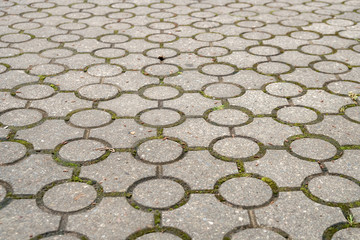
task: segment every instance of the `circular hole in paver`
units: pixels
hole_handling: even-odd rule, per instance
[[[50,97],[56,93],[55,89],[52,87],[48,85],[42,84],[32,84],[28,85],[22,86],[15,91],[17,97],[22,98],[20,99],[35,100],[39,100],[45,98]]]
[[[360,94],[360,83],[355,81],[337,80],[339,81],[333,81],[329,82],[324,85],[325,89],[326,89],[332,93],[335,94],[343,96],[349,96],[347,95],[351,92],[356,94]]]
[[[276,111],[276,115],[278,119],[285,122],[293,124],[299,123],[302,124],[308,124],[318,119],[318,114],[314,111],[308,108],[301,106],[285,106]]]
[[[334,240],[357,240],[360,235],[360,226],[359,226],[356,228],[352,227],[346,228],[336,232],[332,237],[331,239]]]
[[[59,149],[59,153],[58,153],[62,160],[79,163],[84,162],[88,162],[90,163],[94,161],[98,160],[103,157],[107,154],[105,150],[108,146],[101,142],[97,140],[93,139],[77,139],[69,141],[64,145],[58,145],[56,149]]]
[[[56,5],[55,3],[47,2],[37,2],[35,3],[31,3],[29,6],[33,8],[46,9],[55,7]]]
[[[240,27],[247,28],[259,28],[265,26],[265,23],[261,21],[251,20],[243,20],[238,22],[237,22],[234,24]]]
[[[294,27],[302,27],[306,26],[310,24],[307,20],[297,19],[284,19],[286,20],[281,20],[280,23],[281,24],[285,26]]]
[[[198,49],[197,49],[195,53],[200,56],[205,57],[218,57],[228,55],[230,52],[230,50],[224,47],[214,46],[212,47],[202,47]]]
[[[246,160],[246,159],[256,155],[261,151],[259,144],[253,140],[252,139],[239,136],[235,136],[237,137],[229,137],[221,138],[216,140],[211,144],[215,153],[219,155],[224,157],[229,158],[236,160]]]
[[[177,75],[182,72],[182,70],[178,65],[172,64],[158,63],[160,64],[153,64],[146,66],[142,69],[142,71],[145,75],[156,76],[164,77],[167,76],[172,76]]]
[[[255,64],[256,66],[256,70],[261,73],[264,74],[284,74],[288,73],[292,71],[292,69],[291,65],[281,62],[262,62]]]
[[[323,55],[332,54],[336,51],[330,47],[322,45],[316,44],[310,44],[308,45],[304,45],[299,48],[301,52],[312,55]]]
[[[235,108],[233,109],[224,109],[212,111],[208,114],[208,121],[212,123],[212,122],[218,125],[223,126],[237,126],[244,125],[248,123],[249,123],[250,119],[249,115],[247,113]]]
[[[103,126],[111,122],[112,118],[111,114],[105,111],[94,109],[91,109],[87,110],[79,111],[73,114],[71,113],[70,112],[71,116],[69,120],[74,126],[84,128],[95,128]]]
[[[210,29],[219,27],[222,25],[220,22],[212,21],[207,20],[209,21],[203,20],[205,21],[200,21],[194,22],[190,25],[196,28],[203,29]]]
[[[115,12],[107,14],[107,18],[114,19],[127,19],[132,18],[136,15],[134,13],[128,12]]]
[[[156,209],[167,209],[179,203],[184,197],[185,191],[182,185],[175,181],[170,179],[161,179],[151,179],[138,183],[133,184],[136,186],[133,189],[132,196],[133,200],[138,203],[147,208]]]
[[[281,49],[280,49],[277,47],[272,46],[268,45],[264,45],[260,46],[256,45],[258,46],[251,46],[247,49],[249,53],[260,56],[273,56],[278,55],[281,53]]]
[[[327,141],[321,139],[315,138],[301,138],[293,141],[290,145],[292,152],[293,152],[303,158],[314,160],[321,160],[330,159],[334,157],[337,153],[337,149],[334,145]]]
[[[212,84],[205,85],[202,90],[203,90],[204,94],[213,98],[219,98],[217,99],[228,98],[232,98],[240,96],[245,92],[244,88],[238,85],[231,83],[210,83]]]
[[[102,77],[112,77],[120,74],[123,72],[123,68],[121,66],[113,64],[101,64],[97,65],[93,65],[89,67],[88,66],[87,73],[93,76]]]
[[[335,26],[348,27],[356,24],[352,21],[347,19],[342,19],[336,18],[338,19],[330,19],[326,20],[326,23],[330,25]]]
[[[221,63],[210,63],[199,66],[199,71],[204,74],[208,75],[217,76],[226,76],[234,74],[238,71],[236,66],[231,64],[223,63],[219,62]]]
[[[350,70],[346,64],[341,62],[335,61],[330,61],[324,60],[326,61],[318,61],[310,63],[309,66],[313,68],[316,71],[329,74],[339,74],[348,72]]]
[[[169,48],[153,48],[151,49],[147,49],[144,53],[145,56],[154,58],[158,59],[161,56],[165,58],[171,58],[176,56],[180,54],[179,53],[177,49]]]
[[[87,207],[93,203],[97,197],[97,193],[95,189],[91,186],[85,183],[77,182],[67,182],[55,186],[46,191],[44,195],[43,200],[45,206],[50,209],[58,212],[67,213],[77,211]]]
[[[334,175],[320,175],[311,179],[308,183],[308,189],[312,195],[313,195],[325,202],[344,203],[348,203],[358,201],[360,200],[360,188],[359,183],[356,183],[347,178]]]
[[[232,234],[231,240],[247,240],[251,239],[258,240],[263,240],[267,239],[272,240],[282,240],[289,239],[284,237],[278,233],[274,231],[268,230],[270,229],[258,228],[249,228],[240,231],[233,235]]]
[[[352,120],[358,123],[360,123],[360,106],[356,106],[348,108],[345,111],[345,115]]]
[[[39,64],[41,65],[37,65],[30,67],[29,72],[30,74],[38,76],[41,75],[45,76],[49,76],[59,74],[65,71],[65,67],[61,65],[57,64]]]
[[[249,8],[253,6],[253,5],[249,3],[239,2],[235,3],[229,2],[231,3],[227,3],[226,6],[230,8],[243,9]]]
[[[9,47],[4,47],[0,48],[0,58],[11,57],[13,57],[17,55],[21,54],[22,51],[20,49]]]
[[[129,23],[125,22],[118,22],[114,23],[109,23],[104,25],[103,28],[110,30],[124,31],[133,27],[133,25]]]
[[[272,34],[265,32],[258,31],[254,31],[252,32],[247,32],[240,34],[241,37],[250,40],[267,40],[272,38],[273,37]]]
[[[169,43],[177,40],[178,38],[179,37],[173,34],[165,33],[156,33],[158,34],[153,34],[146,36],[146,38],[149,42],[156,43]]]
[[[70,23],[63,23],[58,26],[60,29],[67,30],[80,30],[84,29],[88,27],[88,25],[84,23],[74,23],[76,22],[72,23],[72,22]]]
[[[95,100],[108,100],[113,98],[118,95],[119,91],[118,87],[108,84],[90,84],[92,85],[87,85],[82,87],[78,89],[78,92],[80,96],[86,99]]]
[[[164,109],[149,109],[142,112],[140,112],[140,121],[141,121],[146,124],[152,126],[169,127],[180,122],[182,116],[177,111],[170,109],[162,108]]]
[[[76,34],[58,34],[53,36],[52,37],[51,35],[50,40],[57,43],[62,43],[73,42],[77,41],[81,39],[81,36]]]
[[[136,4],[134,3],[126,2],[122,2],[118,3],[116,2],[110,5],[111,8],[122,9],[131,9],[136,7]]]
[[[152,139],[145,142],[140,145],[137,149],[137,155],[143,160],[149,163],[158,164],[167,164],[179,160],[179,159],[183,153],[183,147],[177,142],[167,139]]]
[[[50,13],[45,12],[41,12],[35,11],[33,12],[28,12],[20,13],[20,17],[21,16],[25,18],[32,19],[37,19],[46,18],[50,16]]]
[[[13,109],[5,112],[0,115],[0,122],[4,125],[18,127],[22,127],[31,125],[39,122],[43,119],[44,115],[45,114],[36,109]]]
[[[19,22],[21,23],[16,23],[10,26],[12,28],[20,30],[28,30],[40,28],[42,25],[40,23],[32,22]]]
[[[267,85],[266,84],[265,91],[267,93],[275,96],[282,97],[294,97],[300,95],[304,95],[302,94],[306,93],[305,89],[298,85],[293,83],[287,82],[275,82]]]
[[[354,30],[342,30],[338,32],[338,35],[344,38],[350,39],[354,40],[352,39],[359,39],[360,37],[360,31]]]
[[[119,58],[124,57],[127,53],[127,51],[123,49],[119,48],[102,48],[104,49],[99,49],[94,52],[94,54],[96,57],[107,58]]]
[[[168,30],[173,29],[177,27],[177,24],[176,24],[172,22],[154,22],[147,25],[147,26],[152,29],[159,30]]]
[[[273,194],[272,190],[268,184],[261,180],[257,178],[249,177],[234,177],[222,183],[219,188],[219,194],[229,203],[235,206],[247,208],[253,208],[262,206],[266,204],[272,198]]]
[[[225,37],[225,36],[219,33],[200,33],[196,35],[195,34],[194,38],[199,41],[208,42],[213,42],[220,41],[226,38]]]
[[[194,11],[196,12],[191,12],[189,15],[193,17],[200,18],[211,18],[217,16],[217,14],[213,12],[205,11]]]
[[[290,33],[290,37],[297,39],[304,40],[313,40],[321,38],[321,35],[319,33],[310,31],[295,31]]]
[[[13,33],[9,33],[11,34],[6,34],[1,37],[0,39],[2,42],[11,43],[17,43],[29,41],[32,38],[31,35],[27,34]]]
[[[74,52],[68,49],[55,48],[53,49],[47,49],[43,51],[40,52],[40,55],[47,58],[54,59],[69,57],[75,54],[74,53]]]
[[[175,5],[171,3],[153,3],[149,5],[150,8],[159,9],[169,9],[175,7]]]
[[[111,43],[109,44],[116,43],[124,43],[129,41],[130,39],[130,37],[125,35],[117,34],[118,35],[110,34],[108,35],[104,35],[101,37],[100,37],[99,41],[106,43]]]
[[[269,2],[263,5],[265,5],[265,6],[273,8],[278,8],[291,7],[291,4],[290,3],[282,2]]]
[[[153,100],[168,100],[176,97],[180,95],[180,94],[179,90],[173,87],[167,86],[151,86],[153,87],[146,88],[143,94],[145,97]]]
[[[0,143],[0,153],[1,151],[0,160],[0,166],[2,165],[11,163],[19,160],[23,158],[26,154],[27,150],[25,146],[24,145],[17,142],[3,141],[1,142]]]

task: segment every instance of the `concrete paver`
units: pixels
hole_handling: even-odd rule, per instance
[[[228,240],[262,239],[321,240],[360,240],[360,2],[356,0],[82,0],[0,0],[0,240],[36,239],[129,240],[139,239]]]

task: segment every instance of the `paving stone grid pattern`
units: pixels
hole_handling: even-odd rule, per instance
[[[0,0],[0,240],[34,239],[71,240],[124,239],[189,239],[200,240],[289,239],[360,240],[360,101],[360,4],[359,0],[169,0]]]

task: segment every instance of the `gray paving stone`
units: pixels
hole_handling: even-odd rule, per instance
[[[249,222],[247,214],[244,210],[236,209],[232,208],[217,201],[215,197],[208,194],[196,195],[192,196],[187,204],[180,208],[173,211],[163,213],[163,223],[169,226],[176,227],[186,232],[195,240],[201,239],[205,236],[211,236],[216,239],[220,239],[229,231],[233,228],[239,225],[244,225]]]
[[[212,100],[204,97],[197,93],[186,93],[179,98],[178,98],[164,102],[164,107],[168,107],[172,108],[177,109],[183,112],[187,115],[201,115],[207,110],[221,105],[220,101],[216,100]]]
[[[14,70],[16,71],[11,71],[3,73],[1,76],[0,87],[3,88],[10,89],[18,85],[25,83],[33,82],[37,80],[38,78],[35,76],[31,76],[27,74],[23,71],[18,70],[20,71]]]
[[[185,90],[200,90],[202,86],[203,86],[209,83],[217,82],[217,77],[212,77],[201,74],[199,72],[195,71],[186,71],[181,74],[173,77],[169,77],[165,78],[164,82],[170,84],[175,84],[180,86]]]
[[[164,129],[164,135],[169,136],[178,137],[186,142],[190,146],[208,146],[211,140],[217,137],[223,136],[228,134],[228,129],[224,127],[213,126],[202,119],[187,119],[185,122],[178,126]]]
[[[351,177],[356,178],[358,178],[360,170],[359,167],[358,163],[360,160],[358,157],[359,150],[345,150],[343,156],[335,161],[327,162],[326,165],[329,171],[329,172],[334,173],[344,174]]]
[[[35,149],[52,149],[57,145],[68,139],[73,138],[81,137],[83,134],[83,130],[68,126],[63,120],[49,120],[33,128],[18,131],[16,136],[21,139],[23,139],[32,143],[33,143]]]
[[[303,107],[297,106],[288,106],[281,109],[277,112],[277,118],[283,121],[291,123],[306,123],[314,121],[318,118],[318,116],[316,112],[312,110]]]
[[[34,83],[36,84],[27,85],[20,87],[16,93],[17,96],[24,99],[35,100],[49,97],[55,93],[55,89],[48,85],[38,84]]]
[[[311,133],[322,134],[330,136],[343,145],[344,144],[356,145],[360,143],[358,136],[359,132],[359,124],[351,122],[340,116],[324,116],[324,120],[320,123],[308,126],[308,128]]]
[[[268,177],[277,183],[278,187],[299,187],[304,179],[310,174],[320,173],[321,171],[317,163],[305,161],[299,159],[292,156],[285,151],[279,150],[268,150],[264,156],[258,160],[244,163],[245,168],[248,172],[255,173]]]
[[[275,97],[267,94],[260,90],[247,90],[244,95],[236,98],[230,99],[229,100],[230,104],[236,106],[248,108],[250,110],[255,114],[270,114],[273,109],[277,107],[282,105],[286,105],[288,103],[286,99]]]
[[[154,136],[156,135],[156,129],[152,128],[144,127],[137,124],[134,120],[130,119],[118,119],[114,121],[114,122],[107,126],[91,130],[90,136],[100,138],[108,142],[115,148],[128,148],[132,147],[134,143],[144,138]]]
[[[99,83],[100,79],[99,77],[90,76],[90,75],[81,71],[67,71],[69,72],[60,75],[48,78],[44,81],[52,83],[59,87],[62,90],[76,90],[79,88],[88,84],[95,83]]]
[[[308,90],[308,92],[304,95],[293,99],[294,104],[306,106],[314,108],[322,112],[323,113],[334,113],[338,112],[341,107],[341,106],[353,103],[351,99],[347,97],[343,97],[330,94],[322,90]]]
[[[154,163],[164,163],[173,161],[180,157],[180,156],[183,152],[183,150],[182,146],[178,143],[174,141],[166,139],[153,139],[143,143],[138,147],[137,151],[137,155],[143,160]]]
[[[229,157],[232,158],[246,158],[255,155],[260,149],[256,142],[253,141],[249,139],[240,137],[228,137],[217,141],[214,145],[214,151],[223,156]]]
[[[94,64],[103,63],[104,61],[103,59],[97,58],[94,57],[88,54],[80,54],[69,57],[60,59],[56,59],[54,62],[62,64],[69,66],[71,66],[72,69],[82,70],[83,69],[87,66]]]
[[[47,98],[40,100],[32,101],[31,103],[31,107],[36,108],[42,109],[43,110],[50,116],[65,116],[72,111],[82,108],[89,108],[92,106],[92,102],[77,98],[73,93],[57,93],[56,95],[51,97],[52,98]]]
[[[0,233],[1,238],[10,240],[31,238],[37,235],[47,231],[53,231],[57,229],[60,220],[60,216],[53,215],[42,211],[36,206],[35,200],[18,200],[12,202],[5,208],[0,211],[0,215],[2,224],[0,225],[1,235]]]
[[[140,72],[134,71],[128,71],[120,75],[113,77],[106,78],[103,83],[107,83],[115,85],[122,89],[124,91],[136,91],[140,88],[146,85],[151,84],[158,84],[159,80],[158,79],[154,77],[154,78],[147,76],[144,75]]]
[[[105,192],[123,192],[127,190],[129,186],[133,184],[136,181],[143,178],[153,176],[155,175],[155,167],[153,166],[147,165],[139,161],[134,159],[129,153],[112,153],[109,157],[102,161],[92,165],[82,167],[80,177],[86,177],[98,181],[103,187]]]
[[[9,182],[12,186],[15,194],[35,194],[45,185],[57,180],[69,178],[71,177],[71,173],[68,168],[61,166],[57,164],[52,160],[51,156],[43,154],[36,154],[26,158],[18,162],[14,165],[0,166],[0,170],[2,178],[2,180]]]
[[[68,225],[68,229],[72,231],[76,231],[93,237],[97,239],[115,239],[117,238],[124,239],[133,232],[151,225],[153,220],[153,214],[142,212],[131,207],[124,198],[104,198],[97,207],[89,211],[75,215],[69,216]],[[97,221],[97,228],[94,228],[93,223]],[[84,220],[78,221],[79,218]]]
[[[314,202],[308,199],[300,192],[281,192],[279,195],[279,199],[273,204],[262,209],[258,209],[255,211],[259,223],[278,228],[288,233],[292,238],[301,239],[321,239],[323,233],[327,227],[338,222],[343,221],[344,217],[339,209],[325,206]],[[306,225],[306,231],[303,230]]]
[[[240,135],[252,137],[260,141],[265,144],[282,145],[287,138],[293,135],[301,134],[301,131],[296,127],[292,127],[279,123],[275,121],[271,118],[265,118],[260,118],[254,119],[254,121],[248,125],[234,128],[237,135]]]
[[[170,175],[182,179],[186,180],[189,185],[191,189],[212,189],[217,180],[225,175],[234,174],[238,172],[237,168],[235,163],[221,161],[215,158],[205,151],[198,151],[194,152],[188,152],[186,156],[182,159],[177,162],[167,165],[163,166],[163,173],[166,175]]]

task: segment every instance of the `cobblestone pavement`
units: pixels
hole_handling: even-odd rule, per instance
[[[199,240],[291,239],[318,240],[360,240],[360,100],[360,0],[64,0],[0,0],[0,240],[36,239],[67,240],[127,239],[156,240],[194,239]]]

